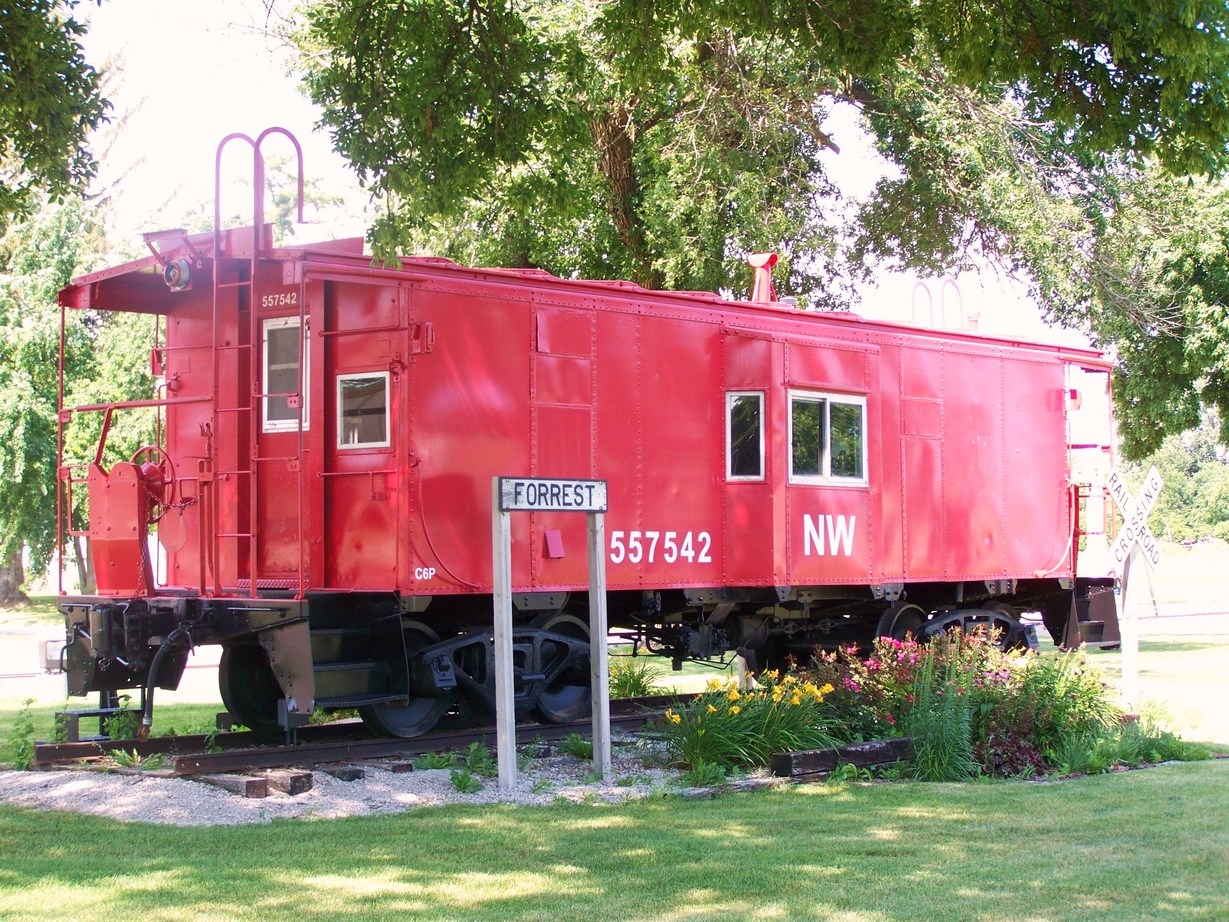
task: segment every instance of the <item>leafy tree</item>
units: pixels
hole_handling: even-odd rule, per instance
[[[1194,541],[1208,536],[1229,540],[1229,453],[1216,439],[1220,426],[1213,412],[1203,412],[1198,426],[1179,435],[1168,436],[1157,451],[1140,461],[1124,463],[1120,466],[1131,488],[1136,490],[1143,481],[1150,466],[1155,465],[1166,483],[1151,513],[1149,523],[1155,534],[1176,541]]]
[[[386,206],[371,235],[378,256],[423,247],[464,261],[547,268],[555,274],[630,278],[644,285],[721,290],[746,287],[740,256],[756,249],[778,249],[788,276],[778,287],[824,307],[848,307],[857,276],[883,264],[938,273],[991,259],[1023,277],[1050,318],[1088,331],[1120,360],[1116,394],[1129,455],[1147,454],[1165,434],[1193,426],[1201,402],[1226,405],[1223,355],[1229,348],[1216,250],[1224,230],[1216,185],[1174,177],[1221,174],[1229,163],[1229,8],[1217,0],[1162,4],[1133,0],[955,3],[950,0],[786,0],[771,4],[742,0],[584,0],[409,0],[312,0],[297,36],[309,90],[342,152]],[[839,144],[823,130],[828,106],[856,104],[883,155],[897,167],[852,214],[828,180],[826,166]]]
[[[95,162],[86,145],[87,135],[104,121],[107,105],[99,90],[99,74],[85,62],[79,40],[86,28],[72,16],[77,0],[16,0],[0,6],[0,230],[7,219],[27,211],[41,190],[55,200],[82,187],[95,172]]]
[[[28,549],[35,570],[42,572],[55,549],[57,409],[60,318],[56,292],[72,277],[89,270],[91,255],[105,249],[98,235],[93,208],[77,196],[58,203],[47,203],[27,219],[11,225],[0,241],[0,434],[0,603],[18,600],[23,579],[22,550]],[[65,364],[68,378],[78,386],[64,396],[68,406],[145,396],[152,392],[148,361],[151,327],[148,317],[69,312],[65,334]],[[108,441],[113,457],[129,454],[150,438],[149,414],[118,414]],[[102,422],[98,414],[76,415],[67,432],[67,458],[90,458]],[[84,562],[84,550],[75,545],[79,560]]]

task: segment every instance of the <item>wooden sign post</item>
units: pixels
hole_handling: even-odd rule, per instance
[[[611,762],[604,514],[608,505],[606,481],[502,477],[493,478],[493,591],[498,775],[500,790],[513,790],[517,778],[513,651],[510,512],[520,511],[558,511],[583,512],[588,514],[589,614],[592,703],[593,767],[605,780],[611,776]]]

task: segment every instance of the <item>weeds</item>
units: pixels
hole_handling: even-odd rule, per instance
[[[451,769],[450,775],[452,784],[457,791],[468,794],[481,792],[484,788],[483,782],[475,776],[467,765]]]
[[[32,709],[34,698],[26,698],[19,712],[8,740],[6,759],[11,767],[22,771],[29,770],[33,763],[34,758],[36,729]]]
[[[495,777],[498,773],[498,764],[488,748],[482,743],[475,741],[468,746],[464,755],[465,766],[472,772],[484,777]]]
[[[628,698],[649,696],[657,693],[656,681],[661,677],[661,671],[646,657],[632,657],[615,658],[610,664],[609,685],[611,698]]]
[[[727,774],[725,767],[719,763],[707,762],[702,759],[697,759],[680,777],[680,782],[686,787],[713,787],[725,783]]]
[[[826,781],[831,783],[872,782],[875,776],[869,768],[857,766],[848,762],[840,764],[828,774]]]
[[[120,703],[119,710],[115,713],[107,716],[102,720],[103,735],[112,740],[121,740],[134,739],[141,724],[142,715],[138,710],[133,710],[128,707],[130,700],[129,696],[125,695],[119,698]]]
[[[460,757],[458,753],[450,751],[448,752],[430,752],[424,753],[413,759],[411,763],[414,769],[420,771],[450,769],[460,767]]]
[[[559,742],[559,749],[567,755],[577,759],[586,760],[592,760],[594,752],[592,740],[577,733],[571,733]]]
[[[917,780],[934,781],[960,781],[976,775],[980,769],[973,753],[971,700],[967,693],[966,674],[961,670],[959,658],[942,649],[943,644],[959,644],[959,640],[943,638],[934,642],[925,652],[913,688],[914,702],[902,724],[906,734],[915,737],[912,762],[912,774]]]
[[[165,755],[159,753],[146,756],[139,755],[135,750],[131,751],[117,749],[108,754],[108,759],[118,767],[146,771],[158,770],[164,767],[166,763]]]

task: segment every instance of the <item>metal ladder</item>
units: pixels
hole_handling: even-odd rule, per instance
[[[201,466],[208,468],[209,500],[201,515],[201,594],[258,596],[261,588],[258,546],[259,484],[257,466],[262,460],[258,455],[261,401],[275,395],[263,392],[259,347],[263,340],[254,291],[260,261],[272,248],[272,236],[264,226],[265,166],[261,148],[265,138],[278,133],[291,141],[297,156],[297,221],[303,224],[304,186],[302,149],[294,135],[282,127],[269,127],[254,139],[243,133],[231,133],[218,144],[215,161],[215,193],[213,259],[211,424],[206,433],[206,457]],[[253,215],[251,250],[248,256],[228,256],[221,226],[221,168],[224,149],[234,140],[245,141],[253,150]],[[223,511],[219,501],[217,480],[226,477],[246,479],[246,525],[241,522],[242,507],[236,510],[236,528],[223,531]],[[303,426],[299,424],[297,452],[297,530],[299,553],[296,598],[303,599],[306,586],[304,558],[304,451]],[[235,353],[240,382],[246,365],[248,400],[240,398],[233,407],[219,404],[225,354]],[[231,343],[222,341],[229,292],[234,292],[233,313],[236,331],[242,332],[241,318],[246,300],[248,341]],[[235,542],[235,585],[225,586],[221,554],[224,540]],[[218,445],[234,445],[239,456],[232,470],[219,469]],[[299,297],[300,330],[307,329],[305,298]],[[243,587],[240,567],[246,541],[247,587]],[[304,336],[299,336],[299,368],[304,369]],[[246,465],[242,456],[243,442],[240,437],[246,425]],[[298,392],[294,396],[302,407],[302,374]]]

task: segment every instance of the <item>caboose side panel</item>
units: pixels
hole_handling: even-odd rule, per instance
[[[944,350],[942,386],[946,420],[942,457],[943,476],[941,509],[923,511],[922,515],[941,513],[943,534],[943,578],[969,580],[1004,576],[1004,548],[1007,537],[1003,514],[1004,492],[1003,419],[1000,407],[1003,373],[1002,361],[999,355],[969,352],[949,348]]]
[[[880,350],[874,345],[853,341],[830,340],[813,344],[785,343],[785,374],[774,398],[783,404],[785,421],[773,435],[777,447],[773,479],[787,486],[790,570],[786,583],[798,585],[866,584],[883,581],[886,561],[878,552],[882,546],[879,484],[890,474],[882,468],[879,451],[882,408],[878,396]]]
[[[474,592],[490,586],[491,476],[514,475],[530,470],[530,362],[535,337],[528,302],[502,298],[494,288],[425,282],[412,289],[411,306],[414,322],[432,328],[435,341],[431,351],[412,356],[406,376],[412,441],[409,447],[406,482],[410,493],[412,569],[401,580],[408,593]],[[514,516],[514,543],[528,548],[530,527],[524,516]],[[528,572],[516,571],[514,581],[523,585]]]
[[[1005,544],[1006,570],[1038,577],[1073,575],[1072,547],[1074,527],[1069,491],[1072,476],[1069,470],[1065,396],[1066,369],[1060,361],[1021,356],[1005,360],[1002,393],[1004,440],[1004,479],[1003,518],[1008,535]]]
[[[911,580],[934,580],[943,578],[945,551],[943,456],[947,410],[944,404],[943,373],[944,354],[936,348],[919,348],[914,342],[904,341],[899,348],[899,364],[901,468],[901,502],[895,513],[903,539],[903,578]]]
[[[717,330],[714,324],[679,318],[617,311],[599,312],[598,472],[610,485],[610,509],[606,520],[609,583],[620,588],[649,588],[663,586],[710,586],[721,582],[719,546],[722,537],[720,505],[721,421]]]

